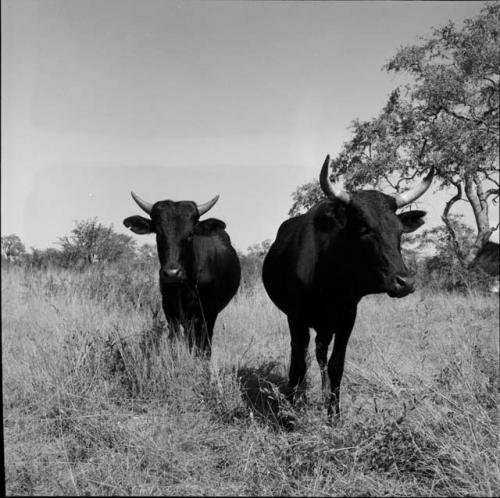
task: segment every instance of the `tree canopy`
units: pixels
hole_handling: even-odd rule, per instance
[[[455,249],[462,262],[470,262],[496,229],[489,224],[489,205],[499,197],[499,126],[500,56],[499,31],[500,3],[485,4],[476,18],[465,20],[463,28],[458,28],[450,21],[446,25],[433,29],[430,37],[421,39],[419,44],[401,47],[383,68],[388,72],[403,73],[410,77],[410,82],[395,89],[377,117],[364,121],[356,119],[351,124],[352,136],[332,162],[333,180],[343,177],[347,188],[357,188],[368,185],[377,186],[388,184],[398,191],[408,182],[433,167],[436,173],[434,183],[440,189],[452,187],[450,198],[443,207],[442,219],[455,242],[456,236],[449,215],[452,206],[465,196],[473,211],[477,230],[474,242],[465,254],[456,242]],[[316,181],[299,187],[293,195],[294,201],[290,214],[295,215],[316,202],[322,196]]]
[[[62,247],[62,252],[66,255],[67,259],[74,260],[74,262],[83,261],[90,264],[100,261],[106,261],[110,262],[115,261],[128,253],[133,254],[135,249],[135,242],[130,236],[115,232],[112,225],[107,227],[98,222],[96,217],[92,219],[84,220],[75,223],[75,227],[70,236],[64,236],[59,239],[59,243]]]
[[[1,237],[1,251],[3,256],[9,261],[14,261],[21,257],[25,254],[25,247],[18,235],[14,234],[9,235]]]

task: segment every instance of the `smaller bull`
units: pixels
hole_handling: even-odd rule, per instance
[[[191,201],[182,201],[176,202],[169,200],[159,201],[153,204],[145,201],[131,191],[132,198],[150,217],[134,216],[126,218],[123,222],[125,226],[137,234],[155,233],[160,266],[159,277],[163,310],[170,328],[177,332],[183,327],[188,339],[189,347],[205,353],[210,358],[214,325],[218,314],[230,301],[239,287],[241,273],[239,259],[225,230],[226,224],[220,220],[213,218],[200,221],[200,217],[211,209],[218,200],[218,196],[203,204],[199,205]]]

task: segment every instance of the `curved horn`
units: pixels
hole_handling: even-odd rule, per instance
[[[429,172],[425,177],[418,185],[402,194],[392,194],[396,201],[397,207],[400,208],[414,201],[425,193],[431,185],[434,173],[434,168],[432,167]]]
[[[220,195],[216,195],[213,199],[205,203],[201,204],[197,204],[197,207],[199,212],[199,216],[201,216],[211,209],[218,200]]]
[[[337,199],[347,204],[350,202],[350,196],[348,192],[341,188],[331,183],[329,177],[329,173],[330,157],[331,156],[327,155],[324,163],[321,170],[320,177],[320,185],[322,190],[327,197],[331,199]]]
[[[132,191],[131,190],[131,194],[136,203],[138,204],[140,208],[144,210],[147,214],[150,214],[153,206],[154,205],[150,203],[145,201]]]

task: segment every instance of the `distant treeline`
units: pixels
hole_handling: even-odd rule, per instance
[[[113,267],[117,271],[132,274],[136,272],[145,273],[154,280],[159,267],[155,245],[147,244],[138,246],[136,240],[129,235],[117,233],[112,226],[105,226],[94,218],[76,222],[70,234],[59,238],[59,248],[50,248],[42,250],[34,248],[27,250],[19,237],[13,234],[1,238],[2,266],[15,265],[34,270],[67,269],[79,272],[92,268],[104,267],[108,269],[107,276]],[[479,268],[467,269],[462,266],[455,253],[456,248],[445,226],[441,225],[432,229],[424,230],[403,237],[402,252],[407,265],[416,275],[418,288],[425,288],[437,291],[446,291],[487,290],[493,278]],[[247,248],[245,252],[238,250],[242,271],[240,291],[253,291],[261,282],[262,263],[272,241],[266,240]],[[474,231],[457,216],[453,220],[458,243],[465,251],[474,239]]]

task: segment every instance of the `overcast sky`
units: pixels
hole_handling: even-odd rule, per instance
[[[164,199],[206,201],[220,193],[220,200],[208,215],[223,219],[235,246],[240,249],[274,236],[280,223],[286,219],[295,187],[316,177],[326,154],[336,155],[349,136],[349,123],[355,118],[367,119],[377,114],[393,88],[402,81],[380,69],[401,45],[416,42],[418,37],[451,19],[458,24],[480,12],[481,2],[319,2],[67,0],[2,0],[2,235],[17,233],[28,247],[47,248],[72,230],[75,221],[94,217],[124,233],[128,233],[121,220],[140,211],[129,195],[131,189],[150,202]],[[438,223],[443,201],[442,194],[426,194],[419,206],[429,211],[429,226]],[[154,242],[154,236],[132,236],[139,241]],[[467,220],[472,224],[472,214],[466,209]]]

